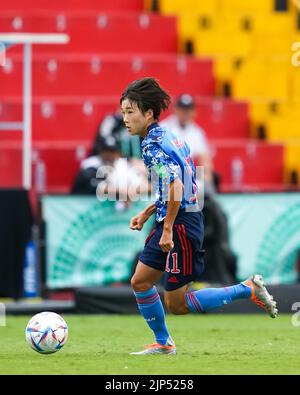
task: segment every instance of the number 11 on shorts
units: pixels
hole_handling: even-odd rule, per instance
[[[172,257],[173,267],[174,268],[170,269],[170,253],[172,252],[169,252],[167,256],[166,262],[166,266],[165,271],[169,273],[170,271],[172,274],[176,274],[180,273],[180,269],[178,269],[178,253],[172,253]]]

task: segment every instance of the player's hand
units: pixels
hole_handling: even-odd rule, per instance
[[[141,214],[139,214],[136,216],[131,218],[130,223],[130,229],[135,230],[141,231],[143,227],[143,224],[146,222],[147,218],[145,218],[145,216]]]
[[[162,251],[167,252],[171,251],[174,247],[173,237],[173,233],[172,230],[164,230],[160,239],[159,244],[159,245],[162,250]]]

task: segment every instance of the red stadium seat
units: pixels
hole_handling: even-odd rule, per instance
[[[32,181],[34,187],[36,184],[36,171],[37,159],[45,164],[45,176],[46,192],[61,193],[69,193],[73,179],[79,167],[80,160],[87,156],[90,147],[88,142],[70,142],[57,144],[52,142],[38,143],[34,144],[33,149]],[[20,187],[22,184],[22,146],[21,142],[16,142],[0,141],[0,187]]]
[[[19,15],[15,13],[1,13],[0,18],[0,31],[5,32],[11,32],[66,33],[70,35],[70,42],[66,45],[36,45],[34,51],[38,52],[64,53],[69,52],[92,53],[115,53],[119,54],[130,53],[173,53],[177,52],[177,41],[176,17],[165,17],[153,14],[131,12],[105,13],[85,12],[67,12],[63,13],[47,12],[42,12],[21,12]]]
[[[144,0],[84,0],[86,1],[78,0],[72,0],[71,2],[68,0],[44,0],[38,3],[34,0],[12,0],[8,1],[4,1],[0,3],[0,10],[14,11],[27,10],[31,9],[34,10],[52,10],[56,11],[67,10],[84,10],[107,11],[126,11],[130,10],[134,11],[142,10],[144,5]]]
[[[89,140],[93,139],[97,128],[100,122],[107,113],[114,112],[119,106],[119,96],[112,97],[46,97],[33,99],[33,141],[66,141]],[[247,104],[235,102],[228,100],[223,100],[210,98],[197,98],[198,123],[203,126],[209,138],[217,139],[221,138],[226,139],[238,138],[245,139],[249,136],[249,126]],[[22,117],[21,98],[0,102],[0,121],[20,121]]]
[[[233,161],[238,160],[242,162],[242,173],[241,177],[242,185],[242,189],[245,188],[249,189],[249,186],[256,187],[263,189],[268,189],[272,186],[282,185],[283,179],[284,147],[280,144],[272,144],[254,142],[232,141],[215,141],[211,143],[212,148],[214,155],[214,165],[217,172],[221,175],[223,188],[226,190],[230,190],[234,189],[234,183],[232,171]]]
[[[254,188],[269,189],[283,184],[283,146],[250,141],[250,128],[248,104],[215,97],[215,80],[212,59],[178,55],[178,37],[176,17],[143,12],[144,0],[75,0],[71,2],[64,0],[44,0],[37,5],[33,0],[12,0],[0,3],[0,32],[13,32],[66,33],[70,35],[70,42],[66,45],[33,46],[33,105],[32,110],[33,134],[33,184],[35,180],[35,169],[37,158],[45,163],[47,192],[69,192],[75,174],[78,168],[80,159],[87,154],[100,122],[107,113],[114,112],[119,106],[119,98],[122,91],[130,81],[147,76],[155,76],[174,98],[179,94],[186,92],[195,96],[197,107],[197,121],[204,129],[212,145],[215,168],[222,176],[222,190],[227,191],[234,189],[233,170],[234,159],[240,163],[242,174],[242,188]],[[13,46],[7,50],[6,67],[0,67],[0,121],[22,121],[22,46]],[[21,132],[0,132],[0,186],[20,186],[22,182],[22,153]]]
[[[93,139],[100,121],[107,114],[114,111],[118,108],[118,101],[114,98],[97,99],[97,100],[81,98],[77,99],[65,97],[67,98],[45,98],[33,101],[33,107],[32,115],[33,123],[33,141],[67,141],[86,140],[90,141]],[[0,104],[0,109],[2,116],[0,116],[0,121],[22,121],[22,110],[21,99],[9,101]],[[17,133],[5,132],[1,132],[0,137],[1,140],[9,138],[15,140]]]
[[[196,121],[204,130],[209,139],[247,139],[250,135],[250,124],[248,110],[248,104],[245,102],[237,102],[232,100],[212,97],[196,97]],[[172,111],[172,107],[163,115],[162,119],[169,115]]]
[[[38,154],[40,159],[45,163],[46,177],[46,187],[48,192],[60,192],[69,193],[70,191],[73,180],[79,168],[80,161],[88,155],[90,147],[89,142],[78,142],[72,143],[68,142],[63,144],[61,143],[57,144],[39,143],[34,146],[34,151]],[[35,178],[35,173],[33,173],[33,181]]]
[[[248,110],[248,104],[245,102],[239,102],[231,100],[219,98],[203,98],[197,100],[197,116],[196,120],[203,128],[206,132],[209,139],[248,139],[250,135],[250,122]]]
[[[3,142],[1,137],[0,144],[0,188],[14,188],[22,186],[22,148],[21,142],[16,143],[14,142]],[[2,132],[0,136],[2,136]]]
[[[233,191],[235,187],[232,175],[232,169],[233,161],[237,159],[242,162],[243,170],[240,189],[245,190],[253,189],[270,190],[277,188],[283,183],[283,146],[279,144],[275,145],[271,145],[264,143],[259,143],[228,140],[230,141],[212,141],[211,145],[214,153],[214,163],[216,171],[221,175],[223,191]],[[35,166],[37,157],[45,163],[47,192],[69,192],[73,179],[79,167],[80,160],[88,155],[90,147],[90,140],[77,141],[67,141],[55,142],[51,141],[37,142],[33,143],[33,182],[35,182]],[[15,186],[20,186],[22,177],[22,155],[21,142],[16,142],[0,141],[0,187]]]
[[[213,62],[209,59],[198,59],[173,55],[143,55],[135,56],[125,55],[120,59],[118,55],[72,56],[52,56],[35,56],[33,64],[33,95],[41,96],[48,95],[119,95],[129,82],[147,75],[156,77],[169,92],[174,95],[187,91],[195,95],[214,95],[215,85],[213,71]],[[15,96],[21,95],[22,67],[22,58],[18,56],[11,56],[7,55],[6,67],[0,68],[0,97]]]

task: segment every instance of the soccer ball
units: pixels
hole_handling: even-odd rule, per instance
[[[66,342],[68,337],[68,328],[66,323],[63,318],[59,315],[53,312],[41,312],[32,317],[29,321],[27,325],[25,333],[27,342],[31,348],[39,353],[44,354],[48,354],[56,352],[62,348]]]

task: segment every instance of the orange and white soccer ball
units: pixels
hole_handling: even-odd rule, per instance
[[[26,335],[26,340],[28,344],[31,348],[39,353],[43,354],[47,354],[54,353],[61,349],[65,344],[67,340],[68,336],[68,327],[64,319],[59,315],[53,312],[41,312],[32,317],[27,324],[25,333]]]

